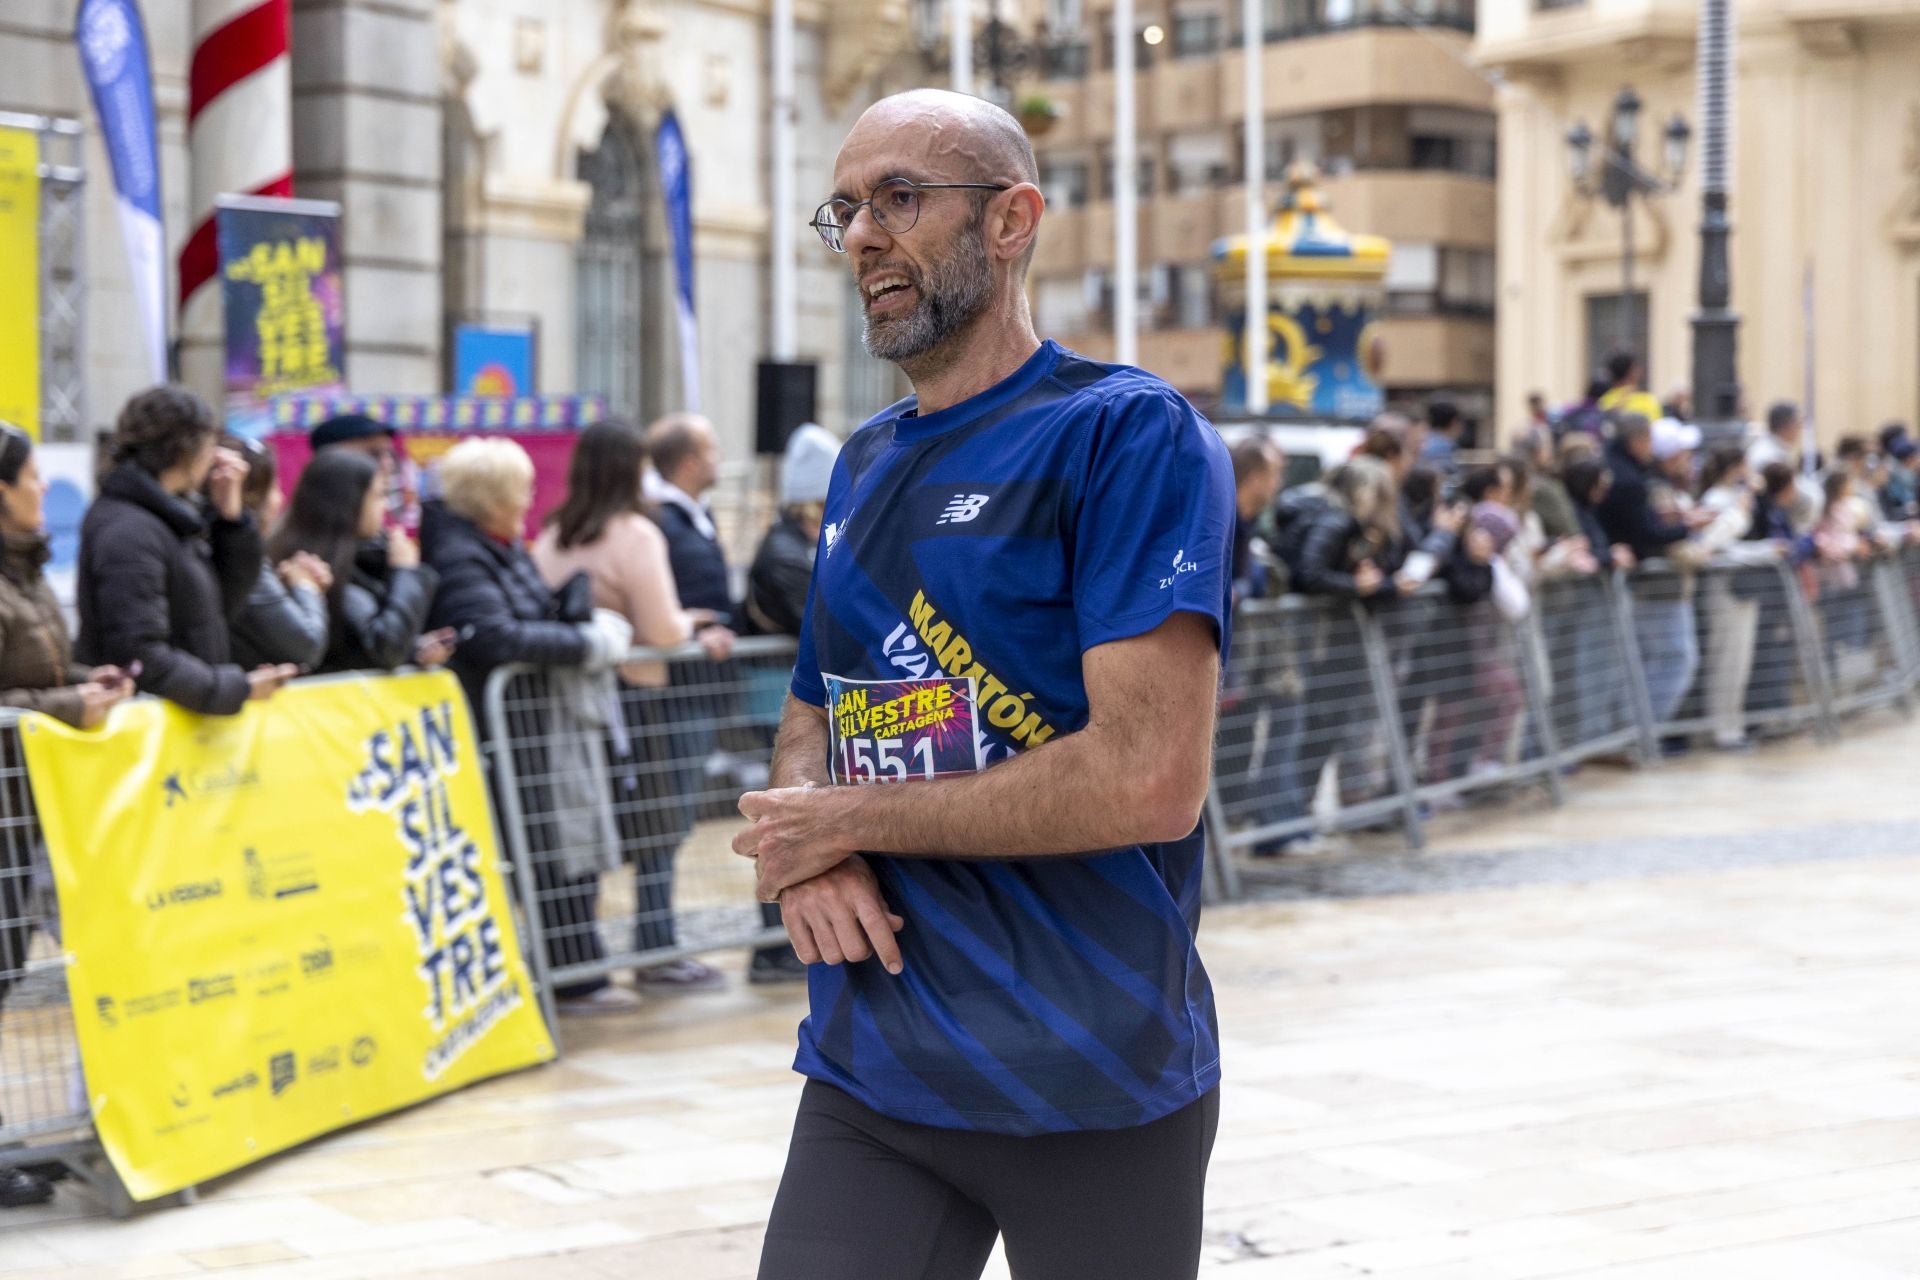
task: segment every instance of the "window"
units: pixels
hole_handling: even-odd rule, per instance
[[[647,147],[623,114],[612,114],[598,147],[578,153],[578,176],[592,191],[583,233],[575,251],[576,384],[582,392],[606,395],[616,415],[644,417],[649,409],[643,384],[648,292],[659,283],[659,262],[646,252],[649,212],[659,204]]]
[[[1173,327],[1184,329],[1213,328],[1219,320],[1214,277],[1210,267],[1203,265],[1187,265],[1174,268],[1173,295]]]
[[[1614,293],[1588,295],[1585,300],[1587,369],[1601,370],[1610,356],[1621,349],[1644,352],[1646,348],[1645,336],[1648,332],[1648,294],[1637,290],[1631,297],[1631,305],[1623,306],[1622,294]],[[1646,382],[1652,384],[1652,373],[1649,367]]]
[[[1151,198],[1155,191],[1155,161],[1152,156],[1140,154],[1136,156],[1136,196],[1141,199]],[[1113,155],[1109,152],[1103,155],[1103,196],[1110,201],[1117,189],[1115,163]]]
[[[1215,55],[1220,50],[1222,33],[1222,17],[1217,11],[1176,13],[1173,23],[1173,55],[1177,60]]]
[[[1089,290],[1084,278],[1068,276],[1040,279],[1035,284],[1035,318],[1037,327],[1043,335],[1059,335],[1086,332],[1091,328],[1090,319]]]
[[[1089,66],[1089,49],[1085,41],[1050,45],[1046,49],[1044,57],[1045,75],[1052,79],[1081,79],[1086,76]]]
[[[1180,196],[1210,192],[1225,185],[1230,171],[1230,160],[1227,135],[1217,132],[1174,135],[1168,139],[1167,153],[1170,194]]]
[[[1489,250],[1446,247],[1440,253],[1438,291],[1439,306],[1443,310],[1455,313],[1483,314],[1492,312],[1496,299],[1495,255]]]
[[[1066,160],[1049,158],[1042,161],[1039,167],[1040,186],[1048,206],[1068,210],[1082,207],[1088,202],[1089,164],[1083,159]]]
[[[1495,255],[1490,250],[1413,243],[1393,245],[1385,279],[1389,310],[1396,314],[1428,314],[1487,315],[1493,310],[1496,299]]]
[[[1415,170],[1441,170],[1491,179],[1495,174],[1495,120],[1486,113],[1444,107],[1416,106],[1407,110],[1405,127],[1408,137],[1408,164]]]
[[[1268,120],[1264,129],[1265,175],[1268,182],[1284,180],[1288,166],[1298,160],[1321,163],[1324,152],[1324,130],[1322,118],[1316,114]]]

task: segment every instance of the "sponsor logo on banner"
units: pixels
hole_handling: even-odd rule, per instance
[[[112,996],[101,996],[96,999],[96,1009],[99,1017],[103,1024],[110,1028],[117,1026],[116,1011],[116,1002]]]
[[[178,906],[220,897],[223,892],[223,882],[217,878],[212,880],[189,882],[170,886],[149,896],[147,904],[149,911],[158,911],[170,906]]]
[[[290,1051],[273,1055],[269,1061],[270,1089],[272,1096],[278,1097],[295,1082],[297,1073],[296,1055]]]
[[[195,1005],[217,999],[236,996],[238,988],[234,974],[226,973],[190,979],[188,985],[189,1003]]]
[[[310,1076],[317,1076],[337,1070],[341,1064],[341,1051],[339,1045],[331,1045],[308,1056],[306,1073]]]
[[[364,1067],[372,1062],[377,1053],[377,1043],[371,1036],[360,1036],[353,1042],[350,1055],[352,1063],[358,1067]]]
[[[213,1097],[217,1099],[257,1088],[260,1081],[257,1073],[250,1070],[240,1075],[214,1086],[211,1092]]]
[[[300,959],[302,974],[309,979],[331,975],[334,970],[334,955],[331,947],[323,936],[315,948],[301,953]]]

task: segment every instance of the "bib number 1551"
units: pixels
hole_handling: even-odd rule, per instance
[[[822,673],[828,694],[831,764],[834,782],[859,784],[929,780],[979,770],[974,681],[958,677],[884,681],[857,681]]]

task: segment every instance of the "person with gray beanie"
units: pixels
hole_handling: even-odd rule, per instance
[[[749,572],[745,610],[751,630],[758,634],[795,636],[799,633],[821,530],[828,488],[841,443],[821,426],[809,423],[796,428],[788,440],[780,471],[780,515],[760,545]]]

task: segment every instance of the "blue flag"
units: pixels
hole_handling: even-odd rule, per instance
[[[145,328],[150,376],[157,382],[166,380],[165,258],[155,114],[147,40],[135,0],[82,0],[76,20],[75,39],[110,161],[136,302]]]
[[[685,140],[673,110],[664,112],[655,136],[657,164],[662,188],[676,277],[675,303],[679,329],[683,383],[683,408],[698,413],[700,406],[698,336],[694,304],[694,270],[689,163]]]

